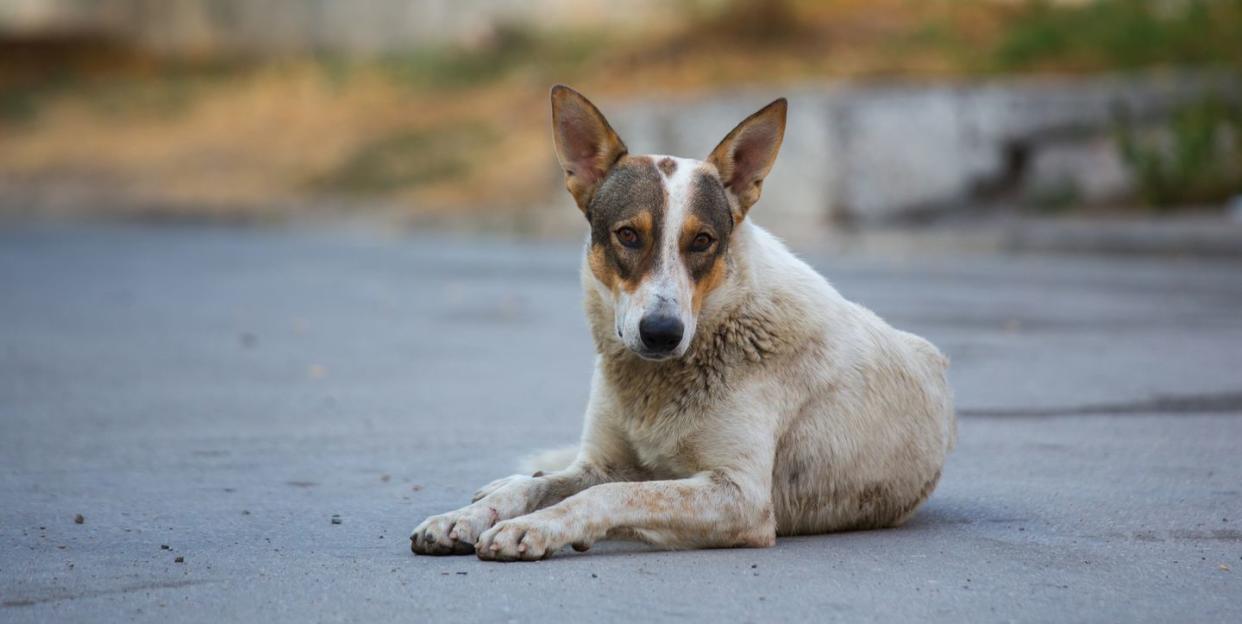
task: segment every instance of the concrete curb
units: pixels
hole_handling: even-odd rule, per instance
[[[960,251],[1050,254],[1094,254],[1229,259],[1242,260],[1242,223],[1221,217],[1178,217],[1174,218],[1116,219],[1055,218],[1014,218],[967,224],[958,223],[927,226],[876,227],[849,232],[839,231],[826,235],[821,242],[809,239],[790,241],[801,246],[820,246],[886,253],[902,253],[930,251]]]

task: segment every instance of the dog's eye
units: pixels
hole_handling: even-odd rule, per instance
[[[615,234],[619,242],[626,247],[635,248],[640,246],[640,238],[637,232],[632,227],[622,227],[617,230]]]
[[[715,240],[708,234],[704,233],[700,233],[692,240],[690,247],[690,251],[695,252],[700,252],[707,251]]]

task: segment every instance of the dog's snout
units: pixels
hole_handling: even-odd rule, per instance
[[[684,332],[684,324],[675,316],[660,314],[644,316],[641,320],[639,326],[639,334],[644,345],[649,351],[657,353],[667,353],[673,351],[681,342]]]

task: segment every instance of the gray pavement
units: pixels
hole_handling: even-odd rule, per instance
[[[528,565],[411,556],[406,534],[424,516],[458,506],[482,483],[511,472],[518,455],[576,438],[592,360],[577,286],[578,245],[429,236],[393,237],[362,231],[232,229],[206,226],[9,225],[0,226],[0,622],[145,621],[660,621],[1242,621],[1242,264],[1184,260],[919,255],[851,257],[820,248],[805,253],[845,293],[902,327],[928,336],[950,355],[961,417],[959,445],[932,500],[901,529],[780,540],[772,549],[659,553],[633,544],[610,544]]]

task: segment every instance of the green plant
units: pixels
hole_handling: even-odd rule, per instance
[[[558,80],[595,56],[602,49],[600,36],[596,33],[575,31],[571,32],[543,33],[524,27],[501,25],[485,40],[472,46],[443,46],[422,48],[388,55],[375,62],[378,68],[395,81],[417,88],[448,89],[472,87],[489,84],[517,72],[534,72],[539,81]]]
[[[235,58],[219,58],[186,60],[149,58],[126,49],[116,52],[100,52],[93,64],[66,53],[41,55],[32,53],[21,65],[12,61],[9,67],[0,59],[0,122],[22,123],[32,121],[56,99],[74,98],[104,116],[114,118],[137,117],[170,117],[186,110],[206,89],[248,76],[255,66]],[[73,51],[73,55],[86,56],[96,48],[86,47],[86,52]]]
[[[1173,2],[1150,0],[1096,0],[1081,4],[1054,3],[1047,0],[1031,0],[1019,6],[1009,21],[1010,26],[991,55],[998,70],[1007,71],[1037,68],[1044,65],[1082,70],[1101,69],[1129,69],[1162,64],[1221,64],[1242,66],[1242,0],[1182,0]]]
[[[315,180],[313,186],[321,190],[358,194],[377,194],[461,177],[470,171],[470,155],[475,150],[495,142],[498,136],[490,127],[472,124],[468,125],[410,130],[396,133],[362,145],[333,171]]]
[[[1208,97],[1177,110],[1168,122],[1153,133],[1140,133],[1124,113],[1118,118],[1118,140],[1122,157],[1134,174],[1140,197],[1151,205],[1164,208],[1180,205],[1218,202],[1242,192],[1242,113],[1236,103],[1220,97]]]

